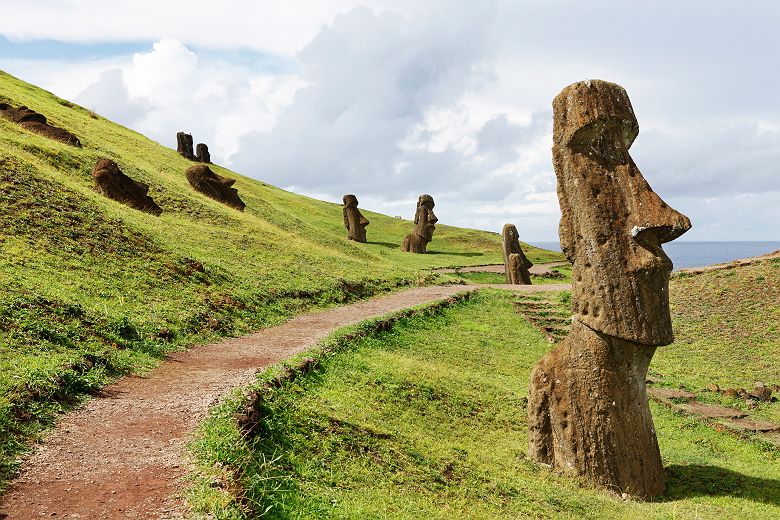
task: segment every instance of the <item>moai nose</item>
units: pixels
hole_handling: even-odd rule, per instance
[[[631,237],[640,242],[655,245],[659,245],[674,240],[689,230],[692,226],[689,218],[672,208],[666,203],[654,192],[648,189],[640,195],[640,202],[641,214],[637,216],[630,231]]]
[[[435,224],[438,222],[438,218],[437,218],[432,210],[430,210],[429,213],[429,218],[428,220],[429,224]]]

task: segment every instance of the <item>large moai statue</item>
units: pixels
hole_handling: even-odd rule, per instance
[[[504,224],[502,231],[503,254],[506,278],[508,284],[519,284],[530,285],[531,282],[529,270],[533,265],[524,254],[520,245],[518,233],[515,224]],[[517,255],[517,258],[510,259],[511,255]]]
[[[196,147],[196,159],[200,162],[207,163],[211,163],[210,153],[206,144],[202,143],[198,143]]]
[[[660,245],[681,236],[692,226],[689,219],[668,206],[650,187],[628,153],[638,133],[638,124],[626,91],[617,84],[594,80],[568,86],[554,99],[553,158],[561,215],[559,230],[562,249],[573,264],[572,305],[573,317],[570,335],[538,363],[532,371],[528,406],[529,422],[529,455],[536,461],[552,465],[563,472],[584,477],[613,490],[639,497],[651,497],[662,493],[665,487],[663,468],[645,387],[647,368],[657,347],[673,342],[667,287],[672,264]]]
[[[343,212],[344,224],[347,230],[349,239],[358,242],[364,243],[367,241],[366,236],[366,228],[370,223],[361,213],[358,209],[358,201],[355,195],[348,194],[343,196]]]
[[[114,161],[107,159],[99,159],[93,168],[92,173],[95,190],[105,196],[132,208],[159,216],[163,211],[148,194],[149,186],[141,182],[134,180],[123,173]]]
[[[418,199],[414,223],[415,223],[412,233],[406,236],[403,241],[402,251],[422,254],[426,253],[427,244],[432,241],[432,236],[435,229],[435,224],[439,221],[433,212],[435,204],[433,199],[430,195],[422,194]]]
[[[192,135],[184,132],[177,132],[177,152],[184,157],[190,160],[197,160],[197,159],[194,153],[193,144],[193,139]]]

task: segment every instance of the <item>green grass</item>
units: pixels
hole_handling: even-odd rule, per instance
[[[211,513],[217,518],[251,518],[265,512],[268,518],[511,518],[534,517],[593,518],[777,518],[780,513],[780,454],[777,450],[730,436],[655,405],[653,411],[668,482],[667,494],[652,503],[630,501],[536,466],[526,458],[527,429],[525,403],[530,369],[550,347],[544,337],[514,312],[510,293],[486,290],[472,299],[433,315],[404,318],[389,331],[368,333],[352,341],[341,341],[342,348],[323,358],[317,369],[276,389],[263,389],[257,409],[261,414],[253,436],[242,434],[234,417],[246,404],[238,394],[214,410],[192,447],[199,468],[190,496],[192,505],[201,514]]]
[[[670,299],[676,340],[672,345],[659,348],[651,364],[651,371],[661,375],[663,384],[676,387],[681,384],[697,392],[713,382],[721,387],[745,387],[749,392],[757,381],[767,384],[780,384],[780,260],[767,260],[753,265],[724,270],[715,270],[692,275],[677,275],[670,283]],[[749,414],[780,422],[780,402],[758,404]],[[733,405],[747,409],[742,401],[724,399],[714,392],[701,392],[699,400]]]
[[[173,150],[0,71],[0,101],[27,106],[45,115],[51,123],[76,133],[84,148],[74,148],[26,131],[0,118],[0,303],[0,484],[14,468],[19,452],[58,411],[117,375],[151,366],[168,351],[273,325],[310,307],[331,305],[408,285],[445,280],[429,269],[501,261],[499,234],[439,225],[427,256],[401,253],[402,237],[410,231],[412,223],[361,209],[370,220],[368,245],[346,240],[340,205],[296,195],[214,165],[216,173],[231,178],[247,206],[245,213],[234,210],[192,191],[183,173],[190,164]],[[150,186],[150,194],[165,211],[159,218],[129,208],[100,196],[92,189],[91,168],[103,156],[115,160],[127,175]],[[525,251],[534,261],[557,260],[560,254],[529,247]]]

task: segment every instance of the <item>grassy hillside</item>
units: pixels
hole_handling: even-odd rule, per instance
[[[183,173],[192,164],[172,150],[0,71],[0,102],[27,106],[47,117],[50,123],[76,133],[84,148],[75,148],[29,132],[0,118],[0,403],[0,477],[22,444],[61,402],[100,386],[109,376],[153,363],[165,351],[226,335],[239,334],[278,322],[310,305],[326,305],[431,278],[426,268],[500,262],[498,234],[439,225],[428,256],[400,253],[402,237],[411,230],[411,223],[363,210],[370,221],[368,245],[346,240],[340,206],[290,193],[216,166],[215,173],[231,178],[248,208],[242,213],[192,191]],[[103,198],[92,189],[91,168],[103,156],[115,160],[126,175],[150,185],[150,194],[165,211],[158,218]],[[560,255],[528,247],[527,252],[534,262],[555,259]]]
[[[537,466],[527,459],[527,418],[525,409],[530,370],[550,347],[544,336],[516,313],[507,292],[487,291],[433,316],[406,317],[387,332],[370,332],[356,341],[343,340],[341,350],[325,357],[317,369],[280,387],[264,389],[254,436],[239,431],[234,414],[244,408],[237,397],[215,410],[193,447],[200,471],[191,495],[194,508],[221,518],[252,518],[265,511],[268,518],[660,518],[777,518],[780,514],[780,451],[726,434],[653,404],[652,410],[667,477],[667,493],[650,503],[628,500]]]

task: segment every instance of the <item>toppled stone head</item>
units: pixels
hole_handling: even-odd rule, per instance
[[[529,270],[533,265],[524,254],[520,245],[518,233],[515,224],[505,224],[502,230],[502,237],[505,272],[508,284],[523,284],[530,285],[531,282]],[[516,255],[518,256],[510,261],[511,255]]]
[[[239,198],[237,190],[231,186],[235,183],[235,180],[220,176],[215,173],[205,164],[199,164],[189,167],[186,171],[186,176],[188,181],[195,190],[211,198],[236,209],[243,211],[245,207],[245,203]]]
[[[211,163],[210,153],[206,144],[202,143],[198,143],[196,147],[196,159],[200,162],[207,163]]]
[[[692,226],[689,219],[668,206],[649,186],[629,154],[629,148],[638,134],[638,123],[626,92],[620,85],[598,80],[571,84],[554,99],[553,161],[557,177],[557,189],[562,216],[559,231],[562,249],[573,265],[572,310],[577,319],[596,331],[647,345],[667,345],[673,340],[668,297],[668,279],[673,265],[660,245],[680,236]]]
[[[92,170],[95,191],[107,197],[135,209],[157,215],[161,214],[162,210],[148,194],[149,187],[145,184],[130,178],[121,171],[115,162],[108,159],[99,159]]]
[[[192,135],[184,132],[178,132],[176,136],[177,138],[177,152],[184,157],[189,160],[197,160],[194,152],[193,145],[193,139]]]
[[[81,148],[80,140],[72,133],[64,129],[49,124],[46,117],[32,110],[25,106],[15,108],[5,103],[0,103],[0,116],[11,121],[28,130],[48,138]]]
[[[344,224],[348,232],[348,238],[355,241],[364,243],[367,241],[366,236],[366,227],[370,223],[361,213],[358,209],[358,201],[355,195],[348,194],[343,196],[343,210]]]
[[[415,225],[411,234],[404,238],[402,249],[403,251],[423,254],[426,253],[427,244],[431,242],[435,226],[438,220],[433,211],[435,204],[433,198],[429,195],[421,194],[418,199],[417,207],[414,221]]]

